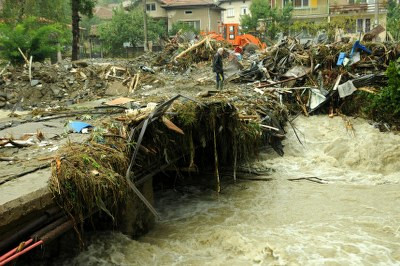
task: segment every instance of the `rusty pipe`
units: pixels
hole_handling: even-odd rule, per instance
[[[56,228],[63,223],[68,220],[68,218],[67,216],[63,216],[48,225],[37,231],[31,236],[31,238],[37,240],[35,239],[40,239],[42,236]]]
[[[47,222],[50,218],[54,216],[60,212],[60,209],[57,207],[53,207],[46,211],[43,215],[29,223],[20,230],[3,241],[0,242],[0,251],[6,248],[19,241],[24,237]]]
[[[74,221],[73,220],[69,220],[59,225],[59,226],[43,235],[40,239],[45,243],[50,241],[56,238],[69,230],[73,227],[74,223]]]

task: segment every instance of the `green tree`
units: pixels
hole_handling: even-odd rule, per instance
[[[79,41],[80,35],[79,24],[81,19],[80,18],[80,14],[85,15],[86,15],[90,18],[93,14],[93,9],[95,6],[97,2],[97,0],[71,0],[72,22],[72,60],[76,60],[78,59],[79,51]]]
[[[92,26],[101,24],[103,21],[102,19],[97,16],[87,17],[89,16],[84,16],[81,21],[80,26],[86,29],[89,33]]]
[[[143,21],[143,13],[140,5],[127,13],[122,9],[117,9],[115,10],[111,21],[104,23],[99,26],[100,39],[102,40],[105,50],[113,55],[117,55],[123,53],[123,43],[128,42],[135,46],[144,42]],[[148,39],[156,42],[160,37],[165,35],[165,26],[162,20],[158,22],[148,16]]]
[[[123,0],[99,0],[99,4],[103,5],[112,4],[119,4],[123,2]]]
[[[173,24],[169,33],[170,36],[175,35],[180,31],[181,33],[188,32],[192,32],[196,34],[199,34],[199,30],[195,28],[187,23],[180,21],[178,22]]]
[[[262,32],[264,34],[272,39],[275,39],[278,32],[288,33],[292,15],[293,8],[291,3],[287,3],[283,8],[271,8],[269,0],[253,0],[250,6],[250,14],[245,15],[241,17],[241,23],[243,31],[246,32],[256,31],[260,24],[264,24]]]
[[[387,3],[387,28],[388,30],[397,41],[399,38],[400,18],[400,5],[394,0],[389,0]]]
[[[2,17],[6,19],[9,23],[16,22],[21,22],[25,18],[31,16],[39,17],[43,18],[57,22],[67,23],[69,20],[70,10],[68,2],[64,0],[3,0],[3,8],[1,12]]]
[[[43,61],[45,58],[55,54],[57,50],[57,44],[65,44],[69,39],[68,29],[65,25],[57,23],[43,23],[38,18],[32,17],[28,17],[19,23],[13,24],[8,24],[4,23],[0,25],[0,45],[2,48],[1,53],[2,57],[6,58],[13,63],[21,63],[25,62],[18,50],[19,47],[28,57],[33,56],[34,61]]]
[[[307,21],[300,20],[293,22],[289,29],[291,34],[296,35],[300,33],[305,31],[309,34],[313,36],[316,35],[319,30],[323,29],[327,26],[326,23],[316,23],[312,21],[311,22]]]

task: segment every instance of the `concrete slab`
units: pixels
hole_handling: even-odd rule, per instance
[[[46,138],[53,138],[62,134],[68,130],[64,128],[65,120],[54,120],[56,121],[38,122],[34,122],[26,123],[13,127],[5,129],[0,131],[0,138],[8,138],[10,137],[15,138],[19,138],[26,134],[35,134],[39,131],[43,133]]]
[[[51,174],[51,169],[44,169],[36,172],[8,182],[0,186],[0,228],[20,219],[29,213],[41,210],[53,204],[52,196],[48,188],[48,180]]]

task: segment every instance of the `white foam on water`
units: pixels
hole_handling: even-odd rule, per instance
[[[342,118],[336,117],[331,119],[324,116],[313,116],[308,118],[302,117],[297,118],[294,123],[303,146],[298,142],[292,129],[288,127],[288,133],[285,142],[285,156],[281,158],[274,155],[268,155],[262,163],[277,170],[278,172],[293,176],[299,175],[314,176],[336,182],[371,184],[400,183],[400,135],[389,132],[384,134],[360,118],[350,120],[353,125],[354,131],[349,131],[346,127]]]

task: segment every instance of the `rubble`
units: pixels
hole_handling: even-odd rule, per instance
[[[62,63],[52,65],[49,63],[33,63],[32,68],[32,73],[33,79],[29,80],[29,75],[27,67],[19,66],[6,66],[1,76],[0,93],[0,108],[20,108],[29,110],[35,108],[47,108],[50,106],[67,106],[71,104],[100,98],[106,95],[122,95],[127,96],[133,93],[138,86],[143,86],[149,84],[156,87],[164,85],[161,76],[156,77],[152,72],[146,72],[140,75],[141,70],[137,64],[133,64],[128,60],[123,60],[111,63],[91,61],[89,60],[76,62],[63,61]]]
[[[218,48],[222,47],[230,49],[233,47],[227,43],[214,40],[208,37],[205,37],[200,41],[194,44],[190,42],[180,43],[177,38],[173,38],[170,42],[166,44],[163,50],[155,60],[154,65],[166,67],[170,69],[178,70],[187,69],[190,65],[204,61],[211,61]]]
[[[251,55],[242,59],[250,61],[248,67],[238,72],[231,78],[231,82],[242,83],[252,83],[255,90],[260,93],[275,91],[282,97],[291,98],[291,102],[296,102],[306,115],[315,110],[329,99],[339,96],[343,98],[350,95],[357,90],[362,90],[368,92],[375,92],[386,85],[387,79],[384,73],[390,61],[396,59],[400,53],[400,46],[396,43],[366,43],[365,46],[358,41],[353,44],[344,43],[322,44],[300,44],[296,39],[286,38],[275,45],[266,49],[263,53],[259,53],[257,56]]]
[[[284,155],[281,142],[285,134],[284,125],[287,119],[287,109],[276,100],[252,94],[243,95],[236,91],[225,91],[200,100],[178,95],[160,103],[147,102],[147,106],[134,109],[129,109],[124,113],[114,116],[110,122],[105,124],[102,132],[93,132],[89,141],[78,146],[73,144],[64,147],[57,158],[65,158],[53,161],[50,187],[57,201],[79,223],[91,213],[100,209],[112,217],[117,217],[120,203],[132,188],[140,199],[142,197],[135,187],[167,167],[172,166],[179,170],[185,168],[198,173],[216,170],[216,191],[220,193],[221,187],[218,171],[219,167],[236,167],[258,154],[260,147],[267,145],[275,149],[278,154]],[[146,199],[142,199],[152,212],[157,216],[156,212]],[[79,122],[77,132],[88,124]],[[120,98],[115,102],[128,103],[127,98]]]
[[[287,38],[263,51],[250,50],[239,57],[226,44],[205,38],[196,43],[172,39],[160,53],[145,54],[133,60],[85,60],[74,62],[64,61],[60,64],[36,63],[18,67],[6,65],[0,75],[0,108],[8,108],[15,117],[0,120],[0,130],[4,132],[0,139],[0,162],[9,173],[0,180],[1,185],[33,171],[51,167],[50,188],[55,200],[74,220],[75,225],[101,209],[117,223],[121,207],[132,190],[157,218],[157,212],[136,187],[162,171],[174,171],[174,176],[181,177],[186,173],[209,177],[214,181],[216,192],[221,192],[222,169],[230,169],[228,177],[236,182],[236,171],[258,154],[261,148],[270,147],[281,156],[285,155],[282,143],[286,133],[285,124],[290,124],[301,144],[295,128],[291,123],[290,115],[309,114],[322,109],[329,101],[331,109],[336,109],[357,90],[375,94],[387,81],[384,73],[389,62],[398,56],[400,48],[397,44],[365,43],[301,44],[295,39]],[[213,90],[214,80],[211,68],[211,61],[217,47],[227,47],[224,62],[227,79],[223,91]],[[32,112],[20,118],[13,111],[21,107]],[[336,110],[346,123],[346,128],[352,131],[352,125],[340,111]],[[38,124],[49,132],[31,131]],[[24,170],[17,173],[9,169],[13,165]],[[8,133],[14,128],[22,135],[16,136]],[[69,141],[74,136],[78,141]]]

